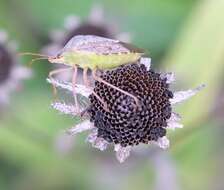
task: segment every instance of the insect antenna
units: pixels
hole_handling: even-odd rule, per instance
[[[31,60],[31,61],[27,64],[31,67],[34,62],[40,60],[47,60],[49,58],[45,57],[38,57],[40,58],[35,58]]]
[[[23,53],[18,53],[19,56],[28,55],[30,55],[42,57],[49,57],[49,55],[42,54],[29,52],[21,52]]]
[[[28,52],[21,52],[23,53],[18,53],[19,56],[29,55],[33,56],[37,56],[37,58],[33,58],[28,64],[29,67],[31,67],[31,66],[35,61],[47,59],[51,56],[43,54]]]

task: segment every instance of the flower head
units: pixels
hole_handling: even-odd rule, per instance
[[[98,128],[98,136],[103,138],[111,143],[119,144],[123,147],[137,145],[140,143],[149,143],[152,141],[156,141],[160,138],[166,135],[167,120],[170,119],[172,111],[171,105],[169,99],[173,98],[173,94],[169,89],[169,84],[166,83],[166,79],[162,79],[159,74],[151,70],[147,71],[145,66],[140,64],[134,64],[126,65],[118,68],[118,69],[105,72],[101,77],[103,79],[117,87],[126,91],[136,96],[140,102],[139,106],[135,105],[135,101],[126,95],[101,83],[97,82],[95,84],[94,91],[107,103],[109,111],[105,111],[98,99],[94,96],[90,94],[90,109],[89,107],[90,118],[96,128]]]
[[[15,90],[19,88],[22,80],[27,78],[30,77],[31,73],[29,69],[23,67],[23,66],[19,65],[19,62],[16,55],[16,48],[15,43],[8,41],[7,33],[1,30],[0,31],[0,107],[9,103],[9,101],[10,93]]]
[[[148,144],[155,144],[164,149],[169,148],[169,141],[166,135],[167,128],[168,129],[182,128],[183,127],[180,123],[180,116],[172,111],[173,105],[190,97],[197,93],[203,86],[197,88],[192,90],[173,92],[170,89],[170,83],[174,81],[174,73],[158,73],[150,69],[150,58],[142,58],[139,63],[135,63],[122,66],[112,70],[107,71],[101,74],[101,78],[121,89],[134,95],[138,98],[140,105],[135,105],[135,101],[130,97],[102,83],[96,82],[93,90],[108,105],[108,110],[105,110],[103,105],[101,103],[91,92],[91,91],[83,96],[90,95],[88,96],[90,103],[87,111],[89,119],[68,131],[72,134],[75,134],[87,130],[92,130],[87,139],[88,143],[89,142],[95,147],[101,150],[105,150],[109,144],[114,145],[114,149],[118,160],[122,162],[129,156],[132,148],[133,147],[141,143]],[[74,114],[74,109],[57,102],[53,104],[55,108],[67,114],[69,113]],[[65,84],[58,83],[58,86],[68,89]],[[78,90],[81,87],[77,87],[76,91],[83,92]],[[49,82],[56,84],[53,80]]]

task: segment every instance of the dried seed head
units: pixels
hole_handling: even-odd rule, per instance
[[[4,82],[5,82],[5,79],[6,81],[10,74],[10,73],[13,63],[12,57],[11,56],[7,49],[2,45],[0,43],[0,84]]]
[[[124,147],[136,145],[140,143],[145,143],[147,144],[151,141],[156,141],[161,137],[166,135],[167,120],[171,117],[172,108],[169,99],[173,97],[173,93],[169,89],[169,85],[166,80],[161,78],[159,74],[150,70],[148,71],[144,65],[140,64],[130,64],[118,68],[115,70],[106,71],[101,77],[108,82],[136,96],[140,102],[140,106],[135,105],[135,101],[130,97],[102,83],[96,82],[94,90],[107,104],[110,111],[108,112],[104,110],[103,105],[92,95],[90,95],[90,107],[89,112],[92,122],[94,122],[94,126],[98,128],[98,137],[100,137],[111,143],[118,144]]]

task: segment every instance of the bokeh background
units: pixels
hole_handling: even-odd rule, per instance
[[[202,83],[206,84],[206,88],[194,97],[183,104],[178,106],[176,110],[183,116],[182,121],[185,127],[169,133],[172,147],[164,152],[149,146],[137,153],[133,153],[124,164],[119,164],[115,157],[112,149],[102,152],[92,148],[85,141],[86,133],[65,140],[62,134],[64,130],[74,125],[79,121],[75,118],[61,115],[50,107],[53,98],[51,87],[45,80],[52,67],[47,61],[38,62],[32,66],[33,77],[25,81],[22,89],[11,94],[10,105],[1,108],[0,117],[0,189],[4,190],[73,189],[88,190],[112,189],[127,190],[143,189],[166,190],[204,190],[209,189],[220,190],[224,188],[223,176],[224,176],[223,152],[224,92],[223,84],[224,80],[224,0],[189,0],[185,1],[175,0],[140,0],[136,1],[120,0],[107,1],[69,0],[58,1],[52,0],[0,0],[0,28],[6,30],[9,36],[19,44],[19,52],[40,52],[50,41],[50,32],[54,29],[63,29],[63,24],[66,17],[71,14],[79,16],[83,20],[87,19],[90,11],[95,4],[100,5],[104,8],[105,14],[104,19],[110,29],[129,33],[134,44],[147,50],[152,60],[152,67],[159,71],[174,71],[177,79],[172,88],[176,89],[190,89]],[[58,140],[66,145],[71,148],[64,150],[57,147]],[[26,67],[31,57],[22,57],[21,61]]]

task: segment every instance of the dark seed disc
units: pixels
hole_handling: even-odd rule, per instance
[[[160,74],[153,71],[147,71],[145,66],[140,64],[128,64],[130,65],[121,66],[114,70],[107,71],[101,75],[101,78],[117,87],[126,91],[137,97],[140,103],[139,106],[136,105],[134,99],[104,84],[95,81],[95,86],[94,90],[106,103],[109,109],[109,112],[105,111],[102,104],[100,102],[93,94],[89,96],[90,102],[90,107],[89,112],[91,120],[98,129],[98,136],[103,138],[109,142],[118,143],[124,146],[130,145],[132,146],[141,143],[148,143],[166,135],[167,118],[168,120],[170,118],[172,110],[169,100],[173,95],[171,91],[169,90],[165,80],[161,79]]]

